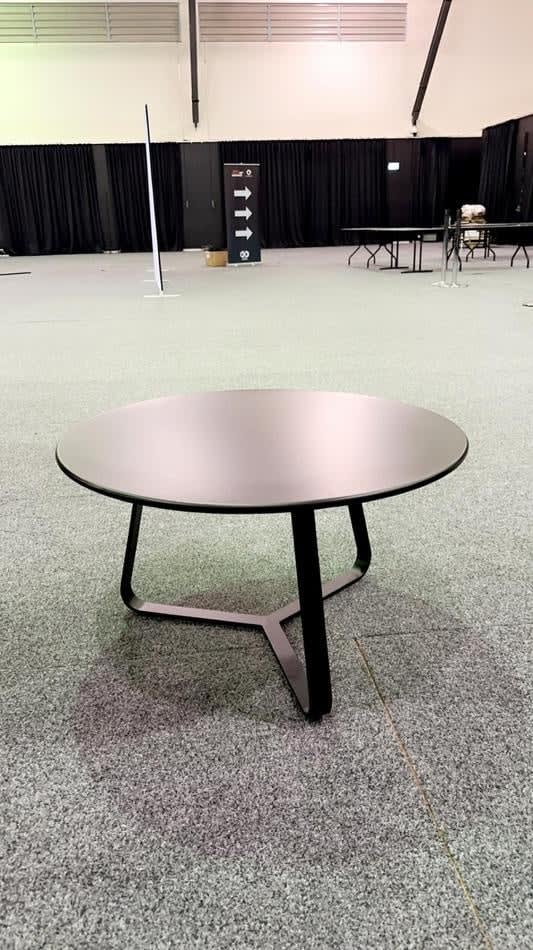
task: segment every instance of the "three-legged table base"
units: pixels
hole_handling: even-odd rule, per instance
[[[348,505],[356,546],[356,559],[352,569],[323,585],[321,579],[314,510],[303,506],[291,512],[293,535],[298,582],[299,598],[270,614],[260,615],[228,612],[147,602],[140,599],[133,591],[132,578],[143,506],[138,503],[133,504],[121,583],[121,596],[127,606],[139,614],[236,626],[256,627],[263,630],[293,692],[303,711],[309,719],[315,720],[330,712],[332,700],[328,652],[323,605],[323,599],[360,580],[367,571],[371,560],[371,551],[362,504],[354,502]],[[284,632],[281,624],[301,614],[305,666],[298,658]]]

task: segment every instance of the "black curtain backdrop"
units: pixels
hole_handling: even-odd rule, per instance
[[[180,146],[176,143],[156,143],[152,146],[151,157],[155,204],[160,250],[165,251],[175,251],[182,250],[184,246],[183,207]]]
[[[346,243],[341,231],[342,226],[373,225],[386,223],[386,171],[385,142],[380,140],[307,140],[294,141],[223,142],[220,147],[222,163],[242,162],[259,163],[261,167],[260,183],[260,207],[262,244],[268,247],[284,247],[330,245]]]
[[[431,226],[442,223],[448,195],[450,164],[450,139],[412,139],[412,146],[410,175],[411,183],[411,204],[409,225]]]
[[[338,140],[334,141],[312,141],[308,143],[307,161],[309,170],[307,204],[308,209],[306,245],[332,245],[351,242],[353,238],[342,234],[340,228],[361,225],[373,226],[386,223],[386,167],[385,142],[381,140]]]
[[[103,248],[103,238],[97,196],[94,166],[91,145],[65,146],[5,146],[0,149],[0,246],[12,254],[42,254],[91,252]]]
[[[481,150],[481,138],[462,138],[450,140],[450,159],[447,194],[445,205],[453,213],[464,204],[473,204],[477,202],[480,176]]]
[[[388,221],[387,201],[386,140],[343,140],[341,144],[342,187],[339,213],[341,226],[356,226],[360,225],[375,226],[386,225]],[[342,243],[348,243],[354,239],[343,236]]]
[[[151,251],[151,236],[145,148],[144,143],[106,145],[106,154],[116,219],[119,249],[123,251]],[[180,148],[177,143],[154,143],[151,148],[151,158],[155,205],[160,251],[179,250],[183,249],[183,220]]]
[[[515,154],[515,171],[514,206],[519,217],[523,220],[530,221],[533,210],[533,115],[529,115],[518,120],[517,138]]]
[[[261,166],[261,218],[262,244],[271,247],[315,246],[351,243],[354,237],[342,235],[341,228],[383,225],[430,225],[442,222],[444,209],[476,198],[480,140],[407,139],[403,140],[325,140],[230,142],[220,143],[221,162],[258,162]],[[95,163],[93,146],[9,146],[0,148],[0,246],[15,254],[94,252],[110,245],[103,234],[102,221],[113,234],[113,245],[124,251],[149,251],[151,242],[144,144],[112,144],[105,146],[105,160]],[[180,250],[184,246],[181,147],[176,143],[155,143],[152,148],[155,201],[161,250]],[[492,220],[512,220],[512,187],[516,162],[516,122],[485,131],[480,195]],[[528,179],[521,216],[533,214],[533,187]],[[387,172],[387,159],[400,161],[400,173]],[[106,195],[109,207],[98,206]]]
[[[523,188],[519,197],[521,201],[521,219],[525,221],[533,221],[533,157],[530,152],[528,156],[528,160],[525,169]],[[530,148],[533,149],[533,136],[532,134]]]
[[[513,120],[483,130],[482,143],[479,200],[487,208],[487,220],[504,222],[516,220],[517,216],[514,209],[515,173],[518,120]]]
[[[151,245],[150,225],[146,167],[145,148],[143,144],[118,144],[106,146],[106,156],[113,200],[119,249],[126,252],[148,251]]]

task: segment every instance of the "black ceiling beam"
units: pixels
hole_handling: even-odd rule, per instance
[[[196,0],[189,0],[189,17],[190,51],[191,85],[192,109],[192,117],[195,128],[199,125],[199,103],[198,80],[198,48],[197,25],[197,5]]]
[[[416,126],[426,94],[436,59],[446,24],[451,8],[452,0],[442,0],[442,3],[432,40],[413,109],[412,114],[412,121],[414,126]]]

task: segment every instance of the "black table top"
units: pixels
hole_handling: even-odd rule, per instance
[[[430,234],[435,233],[444,232],[445,228],[442,224],[435,226],[397,226],[344,227],[339,230],[348,232],[389,233],[415,233],[419,234],[426,233]],[[505,223],[499,222],[493,223],[487,222],[480,224],[471,221],[471,223],[461,223],[461,231],[472,230],[481,231],[502,229],[503,230],[512,230],[533,229],[533,222],[513,222]],[[450,222],[449,230],[455,230],[456,224]]]
[[[346,393],[287,390],[254,390],[198,393],[156,399],[109,411],[75,425],[59,442],[56,461],[67,475],[90,489],[120,499],[155,506],[190,510],[238,512],[287,511],[299,506],[328,507],[352,500],[368,500],[408,491],[446,475],[460,464],[468,451],[467,437],[455,424],[434,412],[383,399]]]
[[[387,233],[414,233],[418,234],[423,233],[437,233],[446,230],[443,225],[435,226],[382,226],[360,227],[344,227],[339,230],[349,232]]]

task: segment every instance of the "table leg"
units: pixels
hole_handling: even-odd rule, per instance
[[[322,589],[314,510],[310,508],[300,508],[293,511],[291,515],[299,594],[300,610],[306,667],[309,701],[308,718],[317,719],[330,712],[332,703],[329,662],[324,614]]]
[[[366,250],[369,255],[369,256],[366,263],[366,268],[369,269],[371,262],[375,263],[376,259],[377,251],[378,253],[379,248],[375,251],[371,251],[371,249],[365,245],[364,244],[364,249]]]
[[[530,267],[530,260],[529,255],[525,246],[519,245],[516,249],[511,259],[510,266],[512,267],[514,266],[514,262],[517,256],[522,249],[527,263],[527,269],[531,268]]]
[[[362,579],[370,566],[371,551],[362,504],[355,502],[348,505],[356,547],[356,559],[352,569],[322,584],[321,581],[314,509],[301,507],[292,513],[292,521],[299,594],[299,598],[267,615],[248,614],[149,602],[141,599],[133,591],[132,580],[143,508],[141,503],[133,503],[120,588],[123,601],[134,612],[144,615],[228,625],[260,628],[267,638],[300,707],[309,719],[319,719],[331,710],[331,688],[323,603],[324,599]],[[302,619],[305,665],[298,658],[283,629],[282,624],[300,614]]]
[[[423,269],[422,265],[423,249],[424,240],[422,235],[417,235],[413,242],[413,261],[412,268],[404,272],[404,274],[409,274],[432,273],[433,269]]]
[[[348,267],[349,265],[350,267],[352,258],[355,256],[360,249],[362,245],[358,245],[349,256],[348,261]]]
[[[405,267],[400,268],[399,261],[399,242],[400,241],[396,242],[396,248],[394,240],[390,245],[384,245],[385,249],[389,255],[391,259],[391,264],[382,267],[379,269],[383,271],[388,270],[405,270]]]
[[[384,244],[378,246],[378,251],[383,248],[391,260],[390,264],[385,266],[381,266],[380,269],[381,270],[391,269],[394,265],[394,255],[392,250],[390,249],[388,244]]]
[[[254,627],[263,627],[263,618],[257,615],[222,611],[146,601],[138,597],[132,588],[132,580],[143,508],[141,503],[133,503],[120,588],[121,596],[125,604],[134,612],[144,615],[178,619],[200,620],[227,625],[240,625]]]
[[[141,603],[134,593],[132,586],[132,579],[137,547],[143,508],[142,504],[133,504],[131,515],[121,582],[121,597],[126,604],[134,610],[136,606],[135,602]]]
[[[356,548],[356,558],[353,569],[355,572],[360,571],[363,577],[371,564],[371,547],[362,503],[351,502],[348,506]]]

